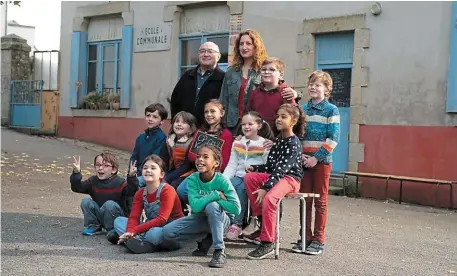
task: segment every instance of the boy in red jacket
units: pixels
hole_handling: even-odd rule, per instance
[[[295,103],[295,99],[289,100],[285,100],[282,96],[283,93],[289,92],[293,92],[293,89],[289,87],[283,79],[285,64],[278,58],[271,57],[267,59],[262,63],[260,71],[261,73],[261,83],[258,88],[252,91],[247,104],[246,111],[257,111],[265,121],[269,124],[272,129],[274,129],[274,123],[277,109],[284,103]]]

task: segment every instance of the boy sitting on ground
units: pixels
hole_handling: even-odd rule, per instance
[[[70,177],[71,189],[73,192],[91,195],[82,200],[81,207],[84,217],[84,228],[81,234],[91,236],[101,232],[102,227],[108,231],[107,236],[115,234],[114,227],[114,220],[120,216],[128,216],[130,212],[131,207],[129,203],[137,190],[138,186],[127,183],[124,178],[117,175],[119,166],[118,161],[115,155],[109,152],[104,152],[95,156],[94,163],[95,175],[91,176],[87,180],[83,180],[80,163],[80,156],[73,156],[74,161],[73,166],[73,172]]]

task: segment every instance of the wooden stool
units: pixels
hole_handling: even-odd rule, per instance
[[[319,198],[321,194],[307,193],[289,193],[282,199],[299,199],[301,203],[301,212],[302,210],[301,221],[302,228],[301,231],[301,239],[302,253],[306,252],[305,251],[306,243],[306,203],[305,198]],[[278,213],[277,215],[276,235],[275,254],[275,259],[277,260],[279,259],[280,239],[280,233],[279,235],[280,227],[280,217]],[[282,200],[281,198],[278,203],[278,211]]]

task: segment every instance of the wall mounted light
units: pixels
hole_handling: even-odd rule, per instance
[[[379,2],[375,2],[375,3],[371,5],[370,10],[372,14],[376,16],[382,13],[382,6]]]

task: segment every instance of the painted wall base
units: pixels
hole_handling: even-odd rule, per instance
[[[82,117],[59,116],[58,136],[86,141],[108,146],[123,150],[132,151],[134,146],[135,140],[139,134],[143,132],[146,127],[145,120],[142,118],[117,118],[113,117],[109,118],[98,117],[100,118]],[[162,126],[163,132],[168,133],[170,121],[166,120]]]
[[[453,127],[391,126],[364,125],[360,127],[360,143],[365,145],[364,163],[359,163],[359,172],[365,172],[401,175],[406,176],[439,179],[457,181],[457,128]],[[58,136],[78,139],[129,151],[133,149],[135,139],[145,128],[144,118],[107,118],[73,117],[60,116],[59,121]],[[417,204],[434,206],[436,198],[439,207],[450,207],[449,190],[447,186],[440,187],[437,199],[435,192],[436,185],[404,182],[403,186],[403,201]],[[362,196],[379,199],[386,199],[384,180],[360,179],[363,183]],[[399,200],[399,182],[390,180],[388,198]],[[170,121],[166,120],[161,128],[168,134]],[[454,185],[454,206],[457,207],[457,185]]]
[[[411,126],[360,125],[360,143],[365,145],[364,163],[359,163],[359,172],[366,172],[438,179],[457,181],[457,127]],[[436,197],[435,191],[436,185],[423,183],[403,182],[403,201],[424,205],[434,206]],[[361,196],[381,199],[385,199],[385,182],[381,180],[361,179],[364,184]],[[441,186],[439,190],[437,201],[439,207],[450,207],[449,186]],[[400,184],[398,181],[389,181],[389,192],[388,197],[398,201]],[[457,185],[454,185],[454,206],[457,207]]]

